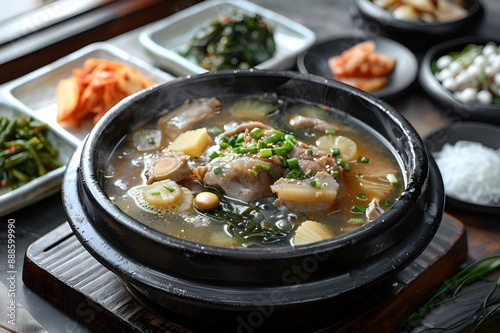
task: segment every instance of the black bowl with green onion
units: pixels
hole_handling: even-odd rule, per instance
[[[439,172],[417,133],[404,117],[388,105],[357,89],[317,76],[288,71],[240,70],[213,72],[182,78],[153,87],[124,100],[111,110],[94,128],[69,164],[63,184],[63,200],[69,222],[76,236],[93,256],[123,279],[131,291],[153,310],[176,322],[191,328],[210,327],[234,329],[257,314],[263,318],[262,325],[273,328],[315,327],[327,318],[330,322],[342,319],[342,311],[381,282],[406,267],[426,248],[439,227],[444,204],[443,184]],[[107,195],[103,188],[104,168],[115,146],[133,129],[150,120],[156,119],[174,106],[181,104],[188,98],[220,96],[248,96],[256,92],[264,92],[302,101],[330,106],[363,122],[390,144],[392,151],[401,161],[406,178],[404,191],[397,201],[379,217],[361,228],[340,236],[302,246],[238,248],[206,245],[167,235],[146,226],[121,211]]]

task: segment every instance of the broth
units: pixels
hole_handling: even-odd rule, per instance
[[[214,246],[252,247],[259,246],[294,246],[305,243],[299,241],[299,233],[308,235],[308,242],[318,241],[352,231],[375,219],[393,204],[404,190],[406,179],[399,160],[386,141],[372,129],[348,115],[326,107],[267,95],[220,99],[222,108],[212,117],[202,117],[195,122],[189,110],[171,110],[164,118],[172,117],[171,112],[179,118],[169,119],[169,125],[191,122],[189,130],[206,128],[212,144],[198,156],[187,161],[191,174],[173,183],[168,180],[154,181],[148,173],[153,162],[169,152],[172,139],[170,130],[160,131],[162,120],[150,123],[131,133],[119,143],[106,166],[104,188],[111,200],[124,212],[147,226],[163,233],[191,241]],[[282,172],[285,190],[273,186],[273,192],[258,196],[255,189],[247,191],[243,196],[251,196],[250,202],[227,195],[235,186],[222,189],[217,186],[201,184],[208,176],[215,177],[218,166],[211,166],[215,160],[226,158],[223,166],[238,160],[242,155],[255,156],[264,161],[268,158],[263,148],[241,153],[233,147],[229,136],[223,134],[246,122],[258,122],[248,127],[244,141],[248,141],[255,124],[265,124],[264,132],[284,135],[296,145],[289,149],[297,150],[304,143],[304,154],[315,154],[313,160],[334,161],[319,171],[328,171],[329,177],[320,177],[323,173],[310,174],[311,169],[303,170],[298,179],[286,180],[293,169],[289,151],[283,155],[276,156],[278,149],[273,148],[273,158],[280,163],[270,163],[271,171],[260,162],[247,170],[259,181],[263,177],[270,177],[274,180],[280,178],[274,171]],[[173,206],[156,206],[144,199],[146,183],[159,184],[173,192],[169,196],[190,194]],[[319,202],[298,202],[287,198],[290,183],[301,184],[300,195],[317,185],[319,191],[335,198]],[[220,201],[215,209],[202,210],[192,205],[193,198],[200,192],[216,193]],[[180,194],[167,184],[181,185],[184,192]],[[254,142],[262,141],[264,137],[254,138]],[[224,174],[228,183],[232,175]],[[240,180],[235,185],[242,185],[245,180]],[[335,179],[339,187],[332,183],[330,179]],[[340,152],[334,145],[342,146]],[[356,147],[352,153],[352,141]],[[184,127],[179,133],[187,132]]]

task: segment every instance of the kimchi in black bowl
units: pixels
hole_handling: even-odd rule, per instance
[[[320,322],[340,320],[349,304],[370,301],[362,296],[411,263],[428,245],[440,225],[444,203],[443,184],[437,167],[426,151],[420,137],[404,117],[388,105],[370,95],[332,80],[298,72],[249,70],[212,72],[178,79],[142,91],[120,102],[97,124],[68,165],[63,184],[63,201],[69,221],[76,236],[91,254],[122,279],[134,294],[150,307],[168,319],[188,326],[196,324],[233,328],[248,325],[295,328]]]

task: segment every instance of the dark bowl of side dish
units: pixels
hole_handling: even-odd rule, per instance
[[[369,92],[379,98],[386,100],[393,99],[402,96],[413,86],[418,74],[418,63],[414,54],[404,46],[392,40],[382,37],[378,37],[372,38],[356,36],[341,36],[335,38],[322,41],[314,45],[302,53],[297,58],[297,66],[300,72],[313,74],[335,79],[329,64],[329,59],[334,56],[338,56],[351,47],[357,44],[367,41],[373,41],[375,45],[375,52],[396,60],[396,64],[393,70],[388,76],[387,85],[377,90]]]
[[[495,125],[477,122],[459,121],[438,128],[428,134],[424,138],[424,144],[431,155],[435,155],[442,152],[444,145],[454,145],[460,141],[466,141],[481,144],[483,147],[496,150],[498,155],[500,151],[500,127]],[[468,199],[463,198],[461,194],[459,199],[451,190],[447,191],[445,181],[446,202],[445,207],[458,211],[476,214],[487,214],[496,215],[500,214],[500,200],[497,194],[497,202],[485,203],[474,202],[474,193],[471,193]],[[494,174],[486,175],[476,175],[476,177],[467,177],[469,182],[477,182],[479,177],[485,177],[485,181],[489,182],[490,190],[498,189],[498,176],[496,185],[492,183]],[[481,160],[480,158],[471,160],[469,156],[457,156],[457,158],[468,160],[470,161],[469,166],[474,174],[474,163],[484,164],[486,156]],[[461,177],[457,172],[455,175],[444,174],[449,171],[441,170],[444,180],[454,176]]]
[[[428,156],[422,140],[407,120],[389,105],[361,91],[319,76],[288,71],[241,70],[213,72],[181,78],[147,89],[124,100],[111,109],[94,128],[68,165],[62,188],[63,203],[69,223],[80,242],[97,260],[120,277],[135,294],[157,312],[187,327],[241,328],[242,322],[248,323],[258,313],[262,327],[296,329],[300,327],[315,328],[320,322],[340,320],[349,303],[367,301],[361,298],[379,283],[406,267],[426,248],[440,225],[444,204],[444,191],[441,176],[432,158]],[[388,142],[394,154],[399,158],[407,180],[402,195],[385,213],[367,225],[344,235],[299,247],[267,248],[231,248],[201,244],[170,236],[148,227],[127,215],[114,205],[103,189],[103,168],[116,144],[132,129],[149,120],[156,119],[170,108],[183,103],[186,98],[213,96],[243,96],[261,91],[304,101],[330,106],[366,124]]]
[[[478,45],[484,45],[490,42],[494,42],[498,45],[500,41],[485,37],[464,37],[451,40],[434,46],[426,52],[421,62],[418,79],[421,86],[426,93],[443,107],[443,114],[450,120],[459,120],[490,123],[500,125],[500,104],[494,104],[466,103],[456,98],[453,93],[444,87],[442,83],[438,81],[433,71],[435,62],[442,56],[455,52],[459,52],[467,46],[471,44]]]
[[[440,41],[459,36],[465,31],[469,31],[480,22],[484,14],[484,9],[481,0],[465,0],[466,6],[467,14],[461,18],[443,21],[439,21],[429,22],[421,20],[410,20],[398,19],[394,17],[393,13],[377,5],[372,0],[355,0],[356,15],[361,18],[366,31],[370,33],[382,35],[398,41],[412,48],[427,48],[431,42]]]

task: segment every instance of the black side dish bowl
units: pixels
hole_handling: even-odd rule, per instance
[[[454,52],[462,51],[468,44],[484,45],[491,41],[500,44],[500,40],[494,40],[484,37],[464,37],[450,40],[434,46],[426,52],[421,62],[418,79],[421,86],[426,93],[443,107],[443,115],[451,121],[462,120],[477,122],[482,122],[500,125],[500,104],[496,104],[482,105],[478,103],[471,104],[460,101],[437,80],[432,71],[432,64],[442,56]]]
[[[319,76],[289,71],[246,70],[213,72],[179,78],[142,91],[122,101],[109,111],[93,129],[68,165],[62,185],[63,202],[69,222],[76,236],[89,253],[121,278],[131,291],[151,309],[173,322],[189,328],[199,329],[208,327],[230,329],[285,328],[296,330],[300,327],[311,329],[321,323],[339,321],[354,302],[369,302],[370,298],[362,298],[381,282],[409,265],[428,245],[440,225],[445,198],[442,180],[434,161],[428,154],[420,137],[406,119],[390,106],[370,95],[348,86]],[[407,178],[405,190],[396,203],[377,219],[352,232],[320,242],[296,247],[270,248],[230,248],[210,246],[179,239],[154,230],[131,218],[114,205],[103,190],[104,168],[117,144],[132,130],[160,116],[189,99],[204,97],[243,96],[266,92],[293,99],[329,106],[359,119],[387,140],[393,153],[399,158]]]
[[[484,9],[481,0],[466,0],[467,9],[468,13],[465,17],[455,20],[436,22],[412,21],[395,19],[391,12],[375,4],[370,0],[355,0],[356,15],[362,19],[364,28],[366,32],[382,35],[398,41],[411,48],[428,48],[431,41],[441,41],[463,35],[463,33],[471,31],[481,20],[484,14]]]
[[[467,141],[480,143],[484,146],[496,150],[500,150],[500,126],[485,123],[464,121],[460,121],[440,127],[429,133],[423,138],[426,148],[431,155],[440,152],[443,148],[445,144],[449,144],[453,145],[459,141]],[[446,208],[471,214],[482,215],[486,214],[500,216],[500,204],[478,204],[471,201],[465,201],[457,198],[451,195],[447,194],[445,204]]]
[[[371,40],[375,43],[375,52],[387,56],[396,60],[396,65],[394,69],[388,76],[388,82],[386,86],[378,90],[369,92],[378,98],[388,100],[403,96],[412,86],[418,75],[418,63],[414,54],[408,49],[402,45],[392,40],[381,37],[370,39],[364,37],[354,36],[341,36],[318,43],[306,50],[297,57],[297,67],[301,73],[309,73],[322,76],[328,78],[334,78],[329,65],[329,59],[333,56],[337,56],[343,53],[347,49],[359,43]]]

